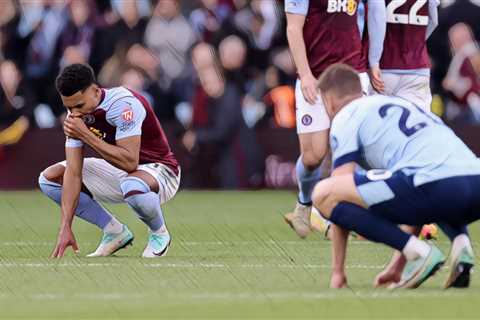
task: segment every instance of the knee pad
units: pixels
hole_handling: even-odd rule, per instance
[[[146,182],[139,178],[131,176],[127,176],[129,177],[123,178],[120,182],[120,187],[125,200],[131,196],[138,194],[143,194],[147,193],[151,191],[149,186]]]

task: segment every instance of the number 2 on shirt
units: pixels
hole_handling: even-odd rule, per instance
[[[409,14],[405,14],[395,13],[396,10],[407,2],[407,0],[392,0],[387,6],[387,23],[398,24],[406,24],[426,26],[428,24],[429,16],[418,15],[418,11],[426,4],[428,0],[418,0],[412,5],[410,9]]]
[[[411,127],[407,127],[407,121],[411,113],[408,109],[400,105],[388,104],[389,105],[385,105],[379,109],[379,113],[382,118],[385,118],[389,109],[396,108],[402,109],[402,113],[399,120],[399,127],[400,131],[408,137],[412,136],[414,134],[418,131],[426,127],[428,123],[424,122],[420,122]]]

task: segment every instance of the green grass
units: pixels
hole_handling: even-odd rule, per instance
[[[372,280],[389,258],[391,252],[383,246],[362,241],[352,241],[349,248],[348,267],[350,290],[328,290],[330,255],[329,243],[316,234],[306,240],[299,240],[282,220],[281,214],[290,209],[295,201],[294,194],[285,192],[189,192],[183,191],[166,208],[166,219],[174,241],[169,254],[164,258],[149,260],[139,258],[146,242],[146,229],[126,206],[109,206],[122,221],[128,224],[136,236],[134,245],[111,258],[86,259],[84,255],[94,250],[100,238],[100,231],[81,221],[76,221],[74,228],[82,254],[77,258],[69,251],[68,256],[57,262],[48,258],[55,240],[59,216],[59,208],[38,192],[0,193],[0,318],[89,319],[129,318],[133,319],[214,318],[289,318],[356,319],[360,318],[389,319],[478,319],[480,312],[480,293],[479,280],[474,277],[470,290],[440,290],[441,284],[446,274],[445,269],[417,290],[391,292],[370,287]],[[474,225],[471,230],[477,248],[479,243],[480,225]],[[444,252],[448,254],[448,244],[443,236],[438,242]]]

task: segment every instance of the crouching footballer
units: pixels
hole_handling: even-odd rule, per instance
[[[180,181],[180,168],[176,159],[170,148],[162,128],[151,107],[144,97],[123,87],[107,89],[98,87],[91,67],[83,64],[74,64],[64,68],[56,80],[56,87],[68,112],[63,128],[66,138],[65,151],[67,160],[48,167],[39,175],[39,185],[43,193],[61,206],[61,222],[56,245],[51,256],[59,259],[70,245],[77,252],[78,248],[72,229],[74,215],[100,228],[103,232],[103,237],[96,251],[87,256],[92,257],[109,256],[132,243],[134,236],[130,230],[100,204],[100,202],[118,203],[126,202],[136,214],[149,228],[149,239],[142,256],[147,258],[163,256],[167,253],[171,240],[163,215],[161,205],[173,198],[178,189]],[[90,146],[102,158],[84,158],[83,149],[85,145]]]
[[[336,64],[327,69],[319,80],[319,88],[328,113],[332,120],[330,139],[334,170],[331,177],[318,183],[313,192],[313,203],[326,219],[334,223],[332,237],[333,267],[331,287],[338,288],[348,285],[344,268],[348,230],[354,231],[369,240],[382,243],[402,253],[407,262],[395,287],[416,288],[437,271],[445,263],[445,257],[437,247],[403,231],[397,225],[419,226],[432,223],[440,224],[444,230],[448,227],[448,233],[452,243],[449,265],[449,274],[444,284],[444,288],[469,286],[470,270],[474,264],[473,250],[466,226],[480,219],[480,161],[475,155],[440,119],[403,99],[379,95],[363,98],[360,79],[355,71],[346,65]]]

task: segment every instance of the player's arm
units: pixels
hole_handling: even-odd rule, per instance
[[[107,121],[116,127],[116,145],[110,144],[100,139],[88,129],[80,117],[68,117],[65,121],[65,125],[70,132],[70,135],[82,141],[87,144],[100,154],[102,158],[114,166],[127,172],[133,172],[138,167],[141,141],[142,125],[146,115],[145,109],[137,99],[131,97],[127,97],[116,102],[116,104],[112,105],[106,115]]]
[[[68,141],[65,149],[66,157],[66,166],[63,178],[63,182],[61,204],[61,222],[56,245],[51,257],[55,258],[59,258],[63,257],[66,247],[71,246],[76,251],[78,251],[78,247],[72,229],[72,223],[78,203],[82,183],[83,149],[81,145],[73,147],[68,145]]]
[[[332,223],[331,230],[332,252],[332,272],[330,286],[332,288],[343,288],[346,284],[346,277],[345,268],[346,254],[348,241],[349,231],[338,226]],[[333,170],[332,176],[336,176],[349,174],[353,174],[355,169],[356,164],[353,162],[348,162]]]
[[[358,163],[361,163],[360,141],[358,134],[359,129],[362,122],[361,118],[353,118],[347,114],[339,115],[333,119],[330,134],[330,144],[332,155],[333,169],[332,176],[336,176],[353,174]],[[330,286],[332,288],[341,288],[347,286],[347,279],[345,269],[346,256],[349,231],[333,224],[331,228],[332,262],[332,272]]]
[[[386,29],[386,6],[384,0],[368,0],[368,17],[367,21],[368,25],[369,47],[368,58],[370,69],[371,82],[374,89],[381,93],[384,91],[384,83],[382,79],[380,67],[380,60],[382,56]]]
[[[296,0],[285,0],[285,6],[287,25],[287,38],[290,50],[294,60],[299,78],[301,82],[301,86],[302,92],[306,101],[311,104],[314,104],[317,98],[317,93],[316,84],[317,80],[313,75],[309,66],[303,34],[303,29],[308,11],[309,1],[305,0],[300,1]]]
[[[438,0],[429,0],[428,3],[428,8],[429,16],[426,34],[426,39],[428,39],[438,25],[438,8],[439,4],[440,4]]]
[[[140,135],[130,137],[118,140],[116,140],[116,145],[109,144],[95,136],[92,132],[83,138],[82,140],[100,154],[102,158],[114,166],[129,173],[135,171],[139,163],[139,159],[141,139]]]

